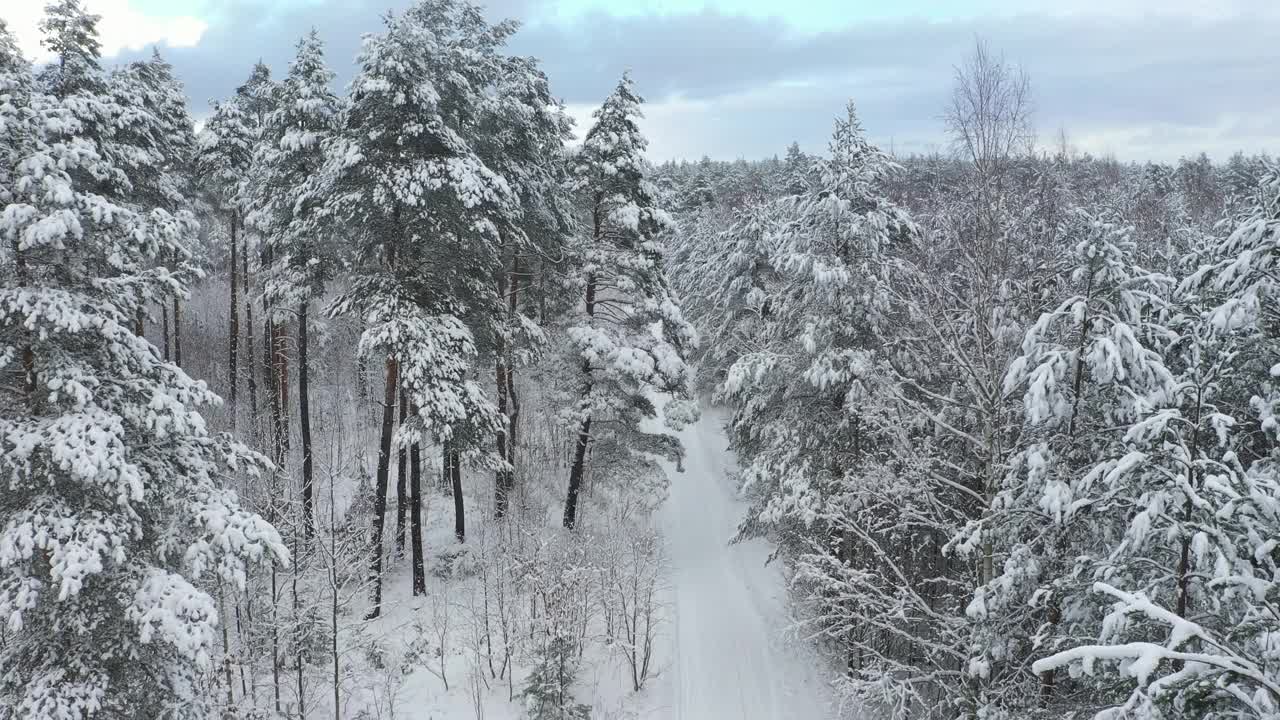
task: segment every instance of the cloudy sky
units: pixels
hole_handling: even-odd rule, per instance
[[[1280,0],[711,0],[491,0],[486,4],[492,17],[517,17],[523,24],[512,49],[542,58],[554,90],[583,120],[628,68],[648,101],[646,124],[653,158],[755,158],[780,153],[793,139],[812,151],[824,148],[832,119],[852,97],[872,137],[902,154],[944,148],[941,117],[954,70],[979,35],[1029,72],[1034,86],[1037,128],[1046,141],[1064,129],[1076,149],[1132,160],[1167,160],[1202,151],[1223,160],[1234,150],[1280,152]],[[298,36],[314,25],[325,39],[341,84],[348,80],[361,33],[379,30],[380,15],[411,0],[84,0],[103,19],[100,27],[109,64],[145,56],[153,43],[173,62],[186,84],[196,115],[204,114],[208,100],[229,95],[259,57],[283,74]],[[38,23],[43,0],[2,0],[0,10],[30,55],[40,59]]]

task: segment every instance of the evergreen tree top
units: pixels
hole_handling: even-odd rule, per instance
[[[45,7],[45,16],[38,25],[44,35],[41,42],[57,59],[42,71],[42,79],[51,92],[61,98],[80,92],[96,92],[102,89],[100,58],[101,48],[97,27],[100,17],[85,10],[80,0],[56,0]]]
[[[29,71],[29,65],[18,47],[16,39],[4,20],[0,17],[0,73],[13,73]]]
[[[622,174],[636,179],[641,175],[645,166],[643,154],[647,147],[647,143],[638,126],[638,119],[644,117],[640,107],[644,100],[635,93],[629,73],[624,73],[615,89],[598,109],[592,113],[596,122],[587,133],[583,143],[582,157],[587,166],[579,171],[600,172],[607,176]]]

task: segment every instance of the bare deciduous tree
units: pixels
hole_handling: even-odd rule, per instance
[[[1029,76],[1021,67],[1006,63],[1002,55],[993,54],[983,39],[977,38],[971,55],[955,69],[955,83],[951,100],[944,118],[956,152],[964,159],[972,162],[979,176],[989,182],[997,182],[1012,159],[1030,153],[1034,145],[1035,137],[1032,121],[1033,108]]]

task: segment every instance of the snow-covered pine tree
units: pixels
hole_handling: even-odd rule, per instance
[[[326,242],[335,235],[321,226],[315,214],[325,199],[316,193],[320,183],[315,180],[325,160],[325,147],[336,128],[340,111],[339,100],[329,88],[334,75],[324,64],[323,45],[314,29],[297,43],[297,55],[275,95],[275,108],[267,115],[258,140],[248,192],[250,209],[247,219],[262,236],[263,254],[272,264],[264,269],[264,304],[274,312],[269,321],[277,324],[297,319],[298,398],[302,460],[302,523],[306,537],[313,535],[313,466],[309,404],[309,319],[311,303],[320,296],[333,271],[335,253]]]
[[[1004,697],[1028,712],[1035,706],[1030,675],[1003,673],[1006,666],[1021,668],[1031,648],[1055,649],[1096,620],[1096,603],[1082,574],[1123,541],[1125,513],[1112,503],[1132,502],[1112,487],[1133,460],[1123,430],[1167,402],[1176,384],[1161,355],[1168,331],[1158,322],[1172,279],[1145,271],[1134,262],[1130,226],[1077,209],[1064,231],[1075,243],[1070,281],[1074,294],[1039,319],[1025,334],[1022,354],[1011,364],[1003,387],[1007,395],[1021,390],[1025,424],[1021,451],[1014,456],[988,517],[969,529],[968,547],[975,547],[984,532],[1006,557],[1003,568],[976,590],[967,612],[979,627],[975,647],[980,652],[969,664],[987,678],[994,672],[1023,690]],[[1039,707],[1059,708],[1069,703],[1051,667],[1039,676]]]
[[[246,376],[254,422],[253,432],[261,447],[266,445],[267,432],[263,425],[274,418],[279,398],[276,386],[277,365],[273,364],[277,357],[273,350],[270,324],[264,316],[261,357],[255,352],[254,298],[265,299],[265,293],[255,292],[250,257],[256,258],[261,266],[260,237],[250,224],[246,223],[242,226],[243,236],[243,250],[240,254],[246,324],[246,346],[249,371]],[[264,128],[267,117],[274,108],[278,85],[272,80],[270,69],[260,60],[253,67],[247,80],[237,88],[233,101],[239,106],[252,137],[251,158]],[[268,418],[260,418],[257,412],[257,378],[260,371],[264,382],[264,390],[270,395],[272,412]],[[246,219],[249,211],[247,182],[249,178],[247,172],[241,183],[243,209],[242,220]]]
[[[564,417],[577,431],[563,519],[564,526],[572,529],[577,521],[578,502],[586,472],[588,447],[601,467],[648,476],[659,471],[650,456],[681,457],[684,451],[673,435],[643,431],[641,421],[659,415],[650,393],[669,394],[662,416],[668,427],[678,428],[696,417],[697,408],[691,397],[693,377],[684,357],[696,344],[696,335],[675,300],[665,273],[662,234],[674,227],[670,215],[655,204],[655,190],[646,177],[648,165],[643,155],[647,142],[637,127],[642,99],[635,94],[630,77],[625,75],[594,115],[595,123],[587,133],[573,170],[576,188],[585,203],[589,236],[585,238],[580,275],[573,280],[585,298],[567,332],[574,352],[570,362],[580,368],[580,393]]]
[[[397,393],[403,389],[416,413],[400,431],[398,443],[433,437],[446,442],[465,460],[499,465],[490,445],[503,420],[470,372],[477,352],[473,333],[461,318],[472,308],[501,308],[493,280],[500,271],[500,230],[518,215],[518,202],[509,185],[476,155],[470,132],[501,67],[496,51],[513,29],[510,24],[487,25],[478,7],[456,0],[423,0],[398,16],[386,16],[384,33],[366,39],[351,88],[344,131],[326,171],[326,212],[350,232],[354,272],[349,287],[331,308],[334,313],[357,313],[366,323],[358,350],[362,356],[386,361],[384,412],[374,501],[371,616],[379,614],[381,602],[382,535]]]
[[[196,408],[218,402],[204,385],[160,358],[156,348],[131,330],[138,297],[183,291],[180,282],[155,262],[185,251],[172,228],[178,221],[159,208],[143,216],[76,182],[80,178],[118,177],[92,139],[81,136],[80,104],[94,99],[81,95],[58,98],[39,91],[7,32],[0,27],[0,149],[5,183],[0,193],[0,368],[7,379],[0,394],[0,470],[7,488],[0,503],[0,609],[9,630],[0,654],[0,705],[33,720],[91,716],[209,718],[202,674],[208,671],[218,613],[213,599],[196,584],[212,575],[243,587],[249,561],[287,562],[288,555],[273,527],[239,508],[235,494],[222,488],[223,475],[238,467],[254,472],[266,462],[226,437],[211,436]]]
[[[673,285],[679,292],[684,310],[695,326],[703,329],[697,357],[700,387],[715,388],[724,382],[727,371],[744,354],[756,349],[756,342],[771,317],[773,297],[780,287],[778,270],[773,266],[782,232],[794,214],[794,204],[774,198],[751,203],[734,212],[716,207],[702,209],[683,229],[679,243],[671,259]]]
[[[878,507],[896,501],[885,460],[892,441],[888,373],[881,351],[891,323],[890,281],[901,252],[913,243],[918,229],[905,211],[887,198],[883,185],[898,168],[886,154],[867,141],[851,103],[845,116],[837,119],[828,157],[815,161],[813,186],[789,200],[775,239],[751,250],[769,252],[766,266],[747,255],[745,280],[755,280],[738,289],[759,306],[755,335],[728,371],[720,393],[734,404],[730,438],[742,461],[743,483],[754,499],[743,533],[775,532],[797,559],[798,587],[811,605],[816,631],[831,639],[854,671],[894,672],[867,658],[881,651],[861,628],[887,626],[877,612],[922,615],[923,597],[905,590],[896,599],[894,586],[906,583],[889,572],[911,546],[908,538],[882,536],[880,518],[892,516]],[[869,661],[859,669],[858,657]]]
[[[498,519],[506,515],[514,487],[516,452],[515,429],[520,405],[516,393],[515,370],[543,348],[546,342],[543,325],[547,312],[538,313],[530,301],[535,268],[553,264],[549,260],[563,257],[576,220],[568,187],[566,145],[572,137],[571,123],[562,106],[551,95],[546,77],[533,58],[507,57],[499,59],[504,65],[476,133],[477,152],[489,168],[502,176],[521,205],[517,221],[499,230],[502,240],[502,266],[496,278],[498,297],[506,310],[493,315],[494,327],[477,327],[484,353],[494,356],[497,406],[507,425],[496,437],[498,455],[507,462],[495,472],[494,513]]]
[[[1180,718],[1280,718],[1280,684],[1273,638],[1280,627],[1275,610],[1280,588],[1274,538],[1280,535],[1280,474],[1277,470],[1274,378],[1277,374],[1274,308],[1276,281],[1268,269],[1276,263],[1275,241],[1280,235],[1280,174],[1272,173],[1261,181],[1252,207],[1217,250],[1223,260],[1207,263],[1190,274],[1180,287],[1179,312],[1169,323],[1174,333],[1166,359],[1179,377],[1170,403],[1130,427],[1126,436],[1134,450],[1120,462],[1104,465],[1117,487],[1111,494],[1128,503],[1124,538],[1094,577],[1093,591],[1109,606],[1094,640],[1040,660],[1035,668],[1045,671],[1068,665],[1100,687],[1114,688],[1098,717]]]
[[[241,249],[244,231],[244,210],[241,186],[252,161],[254,138],[239,102],[233,100],[214,103],[211,114],[197,138],[196,168],[201,180],[201,187],[217,221],[226,224],[229,249],[229,291],[230,295],[228,343],[229,409],[233,434],[238,430],[238,390],[240,382],[240,342]],[[245,365],[251,365],[253,361],[251,352]]]
[[[154,50],[151,59],[132,63],[111,73],[108,84],[116,112],[111,146],[119,149],[111,159],[123,171],[129,182],[128,203],[143,213],[158,207],[178,220],[179,244],[189,249],[184,255],[161,258],[161,263],[174,272],[190,273],[195,270],[192,255],[199,228],[189,199],[193,191],[191,176],[195,150],[194,129],[181,83],[174,77],[172,67]],[[181,366],[181,296],[158,298],[162,305],[164,354]]]

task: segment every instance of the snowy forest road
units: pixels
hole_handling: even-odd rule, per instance
[[[824,666],[814,651],[787,639],[788,616],[785,581],[778,563],[764,566],[771,548],[763,539],[729,545],[745,510],[728,476],[734,462],[722,430],[723,415],[707,408],[702,419],[678,433],[687,450],[683,474],[668,466],[672,489],[660,516],[671,562],[674,668],[671,676],[671,711],[676,720],[818,720],[833,716]]]

